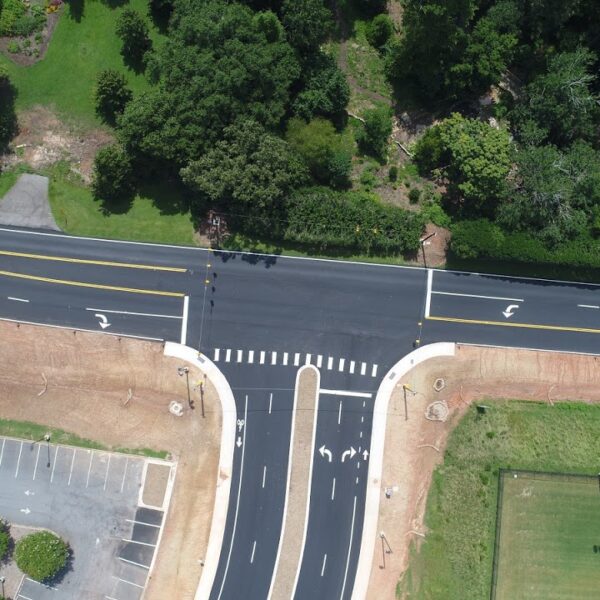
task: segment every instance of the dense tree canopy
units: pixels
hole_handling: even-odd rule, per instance
[[[324,41],[332,26],[332,13],[324,4],[323,0],[284,0],[281,11],[282,21],[287,33],[289,43],[302,54],[308,54],[317,50],[320,44]]]

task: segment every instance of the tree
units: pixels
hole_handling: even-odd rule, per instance
[[[348,187],[352,153],[343,140],[342,136],[336,133],[332,123],[322,118],[317,118],[308,123],[296,118],[289,121],[286,138],[290,145],[303,159],[315,180],[320,183],[330,185],[335,188]]]
[[[369,44],[379,50],[383,49],[393,34],[394,32],[394,24],[390,17],[386,14],[379,14],[373,18],[373,20],[367,24],[366,31],[366,37]]]
[[[16,91],[8,75],[8,71],[4,65],[0,65],[0,151],[6,150],[9,143],[18,131],[18,125],[15,108]]]
[[[415,151],[415,159],[422,172],[432,171],[436,172],[447,182],[447,197],[453,205],[455,211],[471,216],[492,215],[498,201],[506,195],[506,180],[511,167],[512,148],[508,132],[501,128],[497,129],[479,120],[465,118],[455,112],[451,117],[434,126],[417,144]]]
[[[517,105],[511,115],[520,139],[525,143],[539,144],[548,141],[559,146],[569,145],[572,141],[578,138],[590,140],[596,137],[599,112],[597,101],[598,97],[591,89],[597,77],[590,72],[597,58],[586,48],[579,48],[575,51],[559,53],[550,59],[546,72],[533,79],[526,87],[522,99]]]
[[[386,106],[379,106],[372,109],[369,109],[364,112],[364,122],[358,132],[357,140],[362,151],[371,154],[381,160],[385,160],[388,140],[392,132],[392,121],[390,108]]]
[[[123,74],[111,69],[107,69],[100,72],[97,79],[95,91],[95,106],[96,114],[109,124],[114,125],[118,116],[122,114],[127,104],[133,97],[131,90],[127,86],[127,82]]]
[[[152,48],[152,43],[149,37],[149,30],[145,20],[138,12],[130,8],[124,8],[118,17],[116,23],[116,33],[122,42],[122,54],[126,60],[130,60],[133,64],[137,66],[141,65],[144,55]]]
[[[57,576],[66,566],[70,552],[69,545],[59,537],[48,531],[40,531],[28,535],[22,538],[16,543],[15,552],[15,558],[17,565],[22,572],[38,582],[46,582]]]
[[[335,117],[339,115],[345,110],[350,98],[350,90],[344,72],[340,70],[333,58],[321,52],[314,56],[308,65],[302,70],[301,89],[293,103],[293,112],[307,121],[316,116]]]
[[[364,14],[369,16],[374,15],[385,12],[387,7],[387,0],[355,0],[354,3],[360,11]]]
[[[323,0],[284,0],[281,11],[282,22],[287,33],[289,43],[303,55],[310,54],[318,50],[319,46],[325,39],[332,26],[332,15],[330,10],[325,7]]]
[[[8,526],[6,522],[0,519],[0,564],[4,561],[8,554],[11,546],[11,538]]]
[[[306,168],[293,152],[287,142],[269,133],[255,121],[245,120],[229,126],[224,131],[224,138],[198,160],[192,162],[181,171],[183,181],[191,188],[200,194],[200,200],[207,200],[241,216],[238,220],[241,227],[263,234],[274,235],[276,229],[282,226],[284,215],[284,201],[293,190],[307,181]]]
[[[129,157],[119,145],[114,144],[100,149],[95,158],[92,183],[92,191],[95,198],[105,201],[105,209],[109,211],[112,204],[122,202],[129,202],[132,198],[135,190],[133,170]]]

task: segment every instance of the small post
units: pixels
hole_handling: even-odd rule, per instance
[[[382,552],[382,565],[380,565],[380,569],[385,569],[386,563],[385,554],[387,553],[385,552],[384,539],[385,537],[383,532],[380,533]]]
[[[204,381],[201,381],[200,384],[201,405],[201,410],[202,418],[205,418],[204,396]],[[206,378],[206,373],[204,376],[205,380]]]
[[[47,468],[50,468],[51,461],[50,460],[50,449],[49,445],[51,436],[48,432],[44,436],[44,441],[46,441],[47,445]]]
[[[5,576],[0,576],[0,581],[2,593],[2,595],[3,599],[5,596],[5,586],[4,588],[5,580],[6,580]]]

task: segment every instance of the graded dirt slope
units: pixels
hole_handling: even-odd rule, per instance
[[[194,386],[203,378],[202,374],[190,368],[189,378],[196,410],[188,408],[186,379],[176,372],[182,361],[164,357],[162,344],[96,334],[0,322],[0,418],[31,421],[65,430],[102,443],[110,447],[131,448],[141,447],[168,451],[178,464],[172,499],[155,568],[145,596],[146,600],[162,599],[167,588],[169,598],[192,599],[199,580],[210,528],[219,454],[221,416],[219,400],[209,380],[205,386],[205,419],[201,416],[199,390]],[[176,417],[169,413],[168,405],[174,399],[184,406],[184,416]]]

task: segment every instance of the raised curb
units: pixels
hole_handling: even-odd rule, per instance
[[[423,362],[432,358],[454,356],[456,344],[452,343],[435,343],[418,348],[404,357],[390,369],[380,385],[374,403],[369,466],[362,538],[354,586],[351,600],[364,600],[367,596],[375,544],[378,536],[377,532],[386,428],[389,401],[398,382],[413,368]]]
[[[204,355],[192,348],[171,342],[166,342],[164,352],[165,356],[178,358],[191,364],[205,373],[215,387],[221,403],[222,419],[220,453],[212,520],[204,566],[194,600],[204,600],[209,597],[217,571],[226,525],[232,474],[237,411],[232,391],[224,375],[213,362]]]

